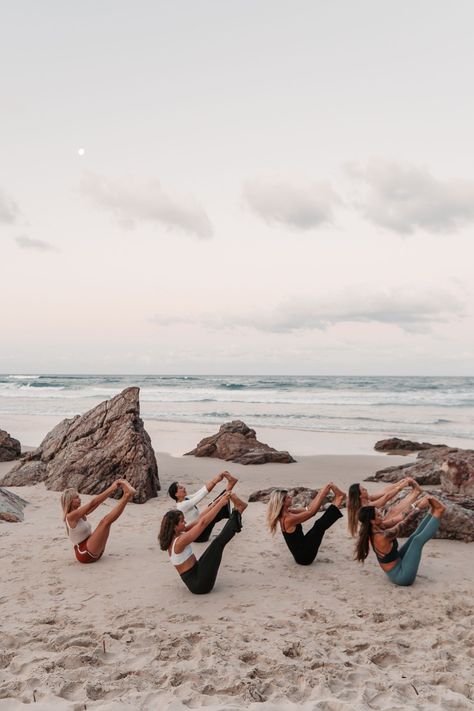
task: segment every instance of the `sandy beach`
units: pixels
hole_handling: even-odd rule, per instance
[[[474,2],[323,2],[113,0],[78,2],[5,0],[1,7],[0,233],[1,237],[0,460],[42,447],[20,466],[8,490],[26,501],[23,522],[0,521],[0,711],[191,711],[474,711],[474,542],[429,537],[434,534],[474,539],[474,170],[471,152],[474,105],[467,88],[474,63]],[[249,503],[241,518],[229,509],[230,525],[197,567],[183,537],[178,544],[168,537],[186,531],[180,516],[166,518],[160,551],[158,536],[163,516],[177,505],[166,492],[176,480],[192,495],[225,469],[239,479],[235,493],[244,500],[259,489],[307,487],[318,491],[332,481],[336,506],[304,541],[289,499],[284,498],[275,537],[268,532],[266,502]],[[411,473],[418,482],[439,481],[441,506],[427,483],[421,506],[402,504],[404,518],[365,510],[358,563],[341,492],[388,467],[412,463],[421,454]],[[70,527],[65,526],[60,493],[77,486],[83,503],[99,496],[86,510],[92,530],[116,507],[93,537],[74,490],[63,497]],[[401,551],[391,539],[424,521],[423,533]],[[0,493],[0,516],[17,520],[16,498]],[[442,525],[420,513],[429,505],[435,518],[447,509]],[[225,489],[220,478],[201,510]],[[210,543],[193,543],[192,552],[199,560]],[[16,463],[0,461],[0,478]],[[311,564],[322,528],[331,523]],[[191,451],[230,459],[184,456]],[[367,482],[370,495],[387,487]],[[218,520],[210,544],[226,525]],[[223,540],[227,543],[215,581]]]
[[[216,587],[210,595],[197,597],[190,594],[156,542],[161,515],[171,507],[165,490],[170,482],[179,478],[192,491],[225,466],[217,460],[176,456],[158,451],[157,455],[162,491],[159,497],[142,505],[129,505],[121,519],[114,525],[104,558],[94,566],[82,566],[75,561],[60,518],[59,495],[40,485],[10,489],[29,501],[23,524],[0,524],[1,578],[0,709],[17,709],[35,701],[37,709],[189,709],[319,709],[327,711],[350,709],[473,709],[473,547],[460,542],[435,540],[427,544],[417,580],[412,588],[392,587],[371,556],[362,567],[352,561],[352,544],[343,519],[328,532],[315,563],[308,568],[295,565],[280,535],[272,539],[265,528],[265,505],[258,503],[248,505],[244,529],[226,548]],[[297,465],[228,466],[239,479],[238,491],[245,497],[256,489],[275,484],[320,485],[332,479],[344,488],[387,464],[387,457],[375,455],[299,455],[297,442],[287,430],[287,447],[297,455]],[[195,444],[197,427],[158,425],[160,436],[150,428],[154,445],[175,453]],[[90,516],[93,524],[113,505],[110,500]],[[207,544],[194,544],[198,556]]]

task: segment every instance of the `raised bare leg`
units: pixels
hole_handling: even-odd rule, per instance
[[[234,508],[242,514],[245,509],[247,508],[248,504],[242,500],[234,493],[232,493],[230,497],[231,500],[234,506]]]
[[[118,519],[123,512],[127,504],[133,496],[136,491],[126,481],[122,486],[124,490],[124,495],[107,515],[101,520],[96,528],[87,540],[87,548],[92,555],[98,556],[102,554],[106,545],[112,523]]]

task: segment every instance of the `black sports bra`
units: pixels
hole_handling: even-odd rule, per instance
[[[391,550],[387,553],[380,556],[374,544],[373,539],[371,539],[372,546],[377,558],[378,562],[381,564],[387,564],[395,561],[399,558],[398,549],[398,542],[396,538],[392,542],[392,546]]]

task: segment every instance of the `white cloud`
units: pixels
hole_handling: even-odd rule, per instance
[[[133,228],[137,222],[146,222],[159,223],[170,229],[177,228],[185,232],[193,234],[202,239],[210,238],[213,232],[212,225],[205,211],[191,198],[176,198],[166,194],[158,181],[152,181],[139,186],[131,181],[109,179],[89,172],[83,178],[81,182],[81,192],[98,206],[113,213],[121,225],[128,228]]]
[[[244,186],[243,194],[245,200],[253,212],[269,224],[280,223],[299,230],[306,230],[319,227],[332,222],[333,218],[333,207],[340,200],[330,186],[326,184],[316,184],[310,187],[296,187],[287,183],[279,182],[248,181]]]
[[[464,317],[464,302],[451,292],[438,290],[426,290],[417,292],[407,286],[396,289],[364,292],[360,289],[347,290],[341,294],[336,294],[331,297],[319,298],[312,296],[289,299],[275,308],[246,315],[228,312],[180,315],[155,315],[149,320],[158,325],[171,327],[175,325],[199,326],[219,330],[226,330],[238,327],[251,328],[264,332],[279,333],[289,333],[301,330],[324,330],[336,324],[376,323],[396,326],[410,333],[428,333],[436,323],[449,323]]]
[[[26,249],[30,249],[40,251],[57,251],[57,247],[47,242],[40,240],[30,238],[27,236],[19,236],[14,239],[20,248]]]
[[[372,322],[395,325],[409,332],[428,332],[434,323],[447,322],[463,316],[464,312],[463,302],[455,295],[437,290],[416,293],[406,287],[398,289],[368,293],[347,290],[344,294],[330,299],[316,299],[312,297],[289,300],[269,314],[258,317],[252,316],[246,323],[258,329],[282,333],[305,329],[323,329],[338,323],[368,323]]]
[[[10,224],[15,222],[20,213],[20,211],[17,205],[4,191],[0,190],[0,223]]]
[[[440,180],[431,175],[426,169],[410,165],[373,159],[365,169],[355,166],[348,166],[348,172],[354,178],[364,180],[368,188],[368,193],[359,203],[358,208],[371,222],[402,234],[410,234],[419,228],[437,233],[454,231],[469,223],[474,221],[474,183],[458,180]]]

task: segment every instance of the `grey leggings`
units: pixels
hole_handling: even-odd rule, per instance
[[[408,586],[412,585],[416,577],[421,559],[422,551],[424,544],[436,534],[440,524],[440,519],[435,517],[431,514],[427,514],[420,523],[415,531],[407,540],[398,552],[400,559],[396,566],[389,571],[385,571],[391,582],[400,586]]]

